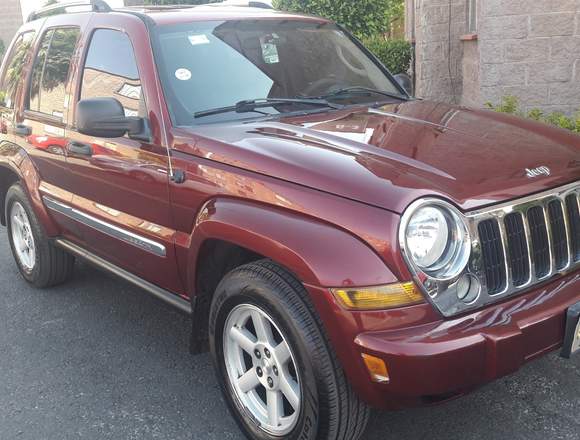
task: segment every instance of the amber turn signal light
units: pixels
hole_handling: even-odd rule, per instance
[[[363,353],[362,356],[363,360],[370,375],[372,380],[379,383],[389,383],[390,379],[389,377],[388,370],[384,361],[377,357],[367,354]]]
[[[382,286],[363,288],[353,288],[345,289],[339,288],[331,290],[342,306],[348,309],[355,310],[376,310],[393,308],[422,303],[424,300],[422,295],[417,289],[413,282],[398,283]]]

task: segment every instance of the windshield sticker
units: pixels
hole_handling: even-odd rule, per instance
[[[276,43],[278,37],[276,34],[271,35],[260,39],[263,59],[266,64],[276,64],[280,62],[278,50]]]
[[[204,44],[208,44],[211,42],[205,34],[200,34],[202,35],[189,35],[188,38],[190,42],[193,46]]]
[[[177,69],[175,73],[175,77],[179,80],[183,81],[187,81],[191,79],[192,75],[190,71],[189,70],[184,68],[179,68],[181,69]]]

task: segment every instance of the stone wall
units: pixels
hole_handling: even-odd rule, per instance
[[[22,24],[22,15],[20,5],[20,0],[0,0],[1,4],[0,21],[0,38],[3,42],[6,50],[7,50],[17,30]]]
[[[480,20],[479,39],[481,83],[482,98],[487,101],[498,102],[504,95],[513,95],[519,98],[525,110],[536,107],[549,111],[563,111],[570,114],[580,109],[580,0],[482,0],[480,7]]]
[[[414,8],[414,14],[408,14],[414,16],[414,30],[407,28],[406,33],[408,37],[413,34],[416,45],[416,92],[417,96],[452,102],[458,102],[462,95],[463,73],[462,69],[463,49],[460,37],[465,32],[466,22],[466,0],[406,0],[407,9]]]
[[[525,111],[537,107],[549,111],[563,111],[570,114],[580,109],[580,0],[478,0],[478,20],[477,39],[462,38],[467,32],[467,0],[407,0],[407,7],[414,7],[414,23],[408,23],[407,36],[411,37],[413,25],[416,45],[417,71],[417,95],[422,97],[479,106],[489,101],[496,103],[504,96],[513,95],[519,98]],[[449,51],[449,19],[448,10],[450,2],[452,7],[451,28],[451,51]],[[449,61],[451,68],[451,82],[447,65]]]

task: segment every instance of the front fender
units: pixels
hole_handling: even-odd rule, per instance
[[[290,270],[305,284],[327,287],[352,286],[369,286],[393,283],[398,280],[380,258],[370,247],[348,232],[320,220],[270,206],[229,198],[209,201],[202,209],[197,219],[191,242],[191,249],[200,249],[204,241],[210,239],[218,239],[243,247],[274,261]],[[190,258],[189,270],[197,267],[197,251]],[[195,292],[195,275],[188,280],[189,292]]]

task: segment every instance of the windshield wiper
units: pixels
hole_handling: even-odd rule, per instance
[[[244,113],[255,112],[257,109],[271,107],[279,105],[284,105],[299,104],[326,107],[334,109],[342,109],[344,106],[330,102],[325,99],[319,98],[265,98],[263,99],[243,100],[232,106],[224,107],[201,111],[194,113],[194,118],[198,118],[231,112]]]
[[[388,97],[401,100],[408,100],[408,97],[398,94],[382,91],[367,87],[361,86],[354,86],[341,89],[331,93],[315,98],[320,99],[327,99],[341,96],[346,95],[363,95],[370,96],[374,94]]]

